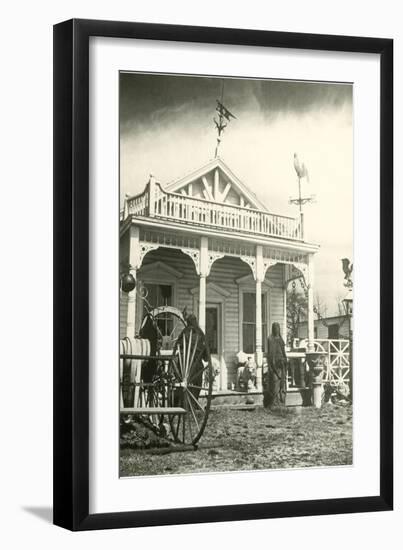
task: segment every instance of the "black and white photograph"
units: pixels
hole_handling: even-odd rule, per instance
[[[353,465],[353,191],[353,83],[220,77],[216,75],[163,74],[120,71],[119,77],[120,201],[119,217],[120,411],[120,478],[324,467],[348,467]]]
[[[401,539],[403,479],[397,466],[403,462],[402,398],[403,369],[394,366],[403,353],[403,295],[401,286],[403,218],[403,169],[393,153],[402,149],[403,39],[401,4],[386,0],[371,10],[367,2],[342,0],[329,7],[317,0],[243,3],[181,0],[142,2],[20,0],[3,6],[1,99],[3,140],[1,211],[1,363],[2,369],[1,548],[17,550],[40,546],[41,550],[140,548],[161,550],[266,547],[378,550]]]

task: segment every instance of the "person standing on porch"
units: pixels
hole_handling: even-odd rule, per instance
[[[268,339],[268,373],[267,382],[264,389],[264,396],[263,403],[265,408],[271,408],[285,405],[286,391],[287,357],[286,357],[284,340],[281,335],[279,323],[275,322],[272,325],[272,332]]]

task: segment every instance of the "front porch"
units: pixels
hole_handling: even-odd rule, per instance
[[[256,388],[261,393],[264,358],[270,327],[273,322],[279,322],[284,337],[286,333],[286,289],[288,281],[301,276],[305,277],[308,288],[311,334],[313,341],[313,301],[312,284],[313,278],[312,253],[307,253],[304,243],[289,248],[282,243],[276,246],[256,242],[254,236],[237,240],[226,235],[214,238],[192,232],[173,232],[169,226],[163,231],[158,227],[145,226],[133,218],[122,234],[121,259],[122,270],[128,265],[138,284],[135,291],[122,296],[121,311],[121,336],[133,337],[138,334],[144,312],[139,290],[144,287],[152,294],[155,306],[172,306],[181,311],[186,308],[187,313],[194,313],[208,341],[217,375],[214,390],[219,392],[237,389],[237,353],[242,352],[256,363]]]
[[[121,299],[121,335],[132,337],[138,334],[144,313],[138,290],[146,286],[156,306],[173,306],[179,311],[193,313],[206,336],[218,374],[214,391],[238,390],[237,371],[239,353],[251,358],[256,365],[256,387],[261,392],[264,357],[272,322],[278,322],[285,338],[287,326],[286,290],[288,282],[298,277],[305,278],[308,302],[308,346],[312,349],[314,334],[313,293],[314,281],[313,257],[319,246],[304,241],[303,217],[292,218],[271,213],[255,194],[231,171],[221,158],[217,157],[196,171],[163,186],[151,176],[143,192],[131,197],[126,197],[121,217],[121,270],[130,272],[138,282],[137,288]]]

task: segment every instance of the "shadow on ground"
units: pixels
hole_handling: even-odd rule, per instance
[[[26,512],[48,523],[52,523],[53,521],[53,508],[49,506],[48,507],[44,506],[23,506],[22,509]]]

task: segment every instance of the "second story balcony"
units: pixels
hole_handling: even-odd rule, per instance
[[[266,211],[197,198],[163,190],[159,183],[150,181],[143,192],[135,196],[126,199],[123,217],[133,216],[137,218],[156,218],[173,221],[195,227],[200,226],[223,230],[225,232],[234,232],[298,241],[303,240],[303,229],[299,218],[276,215]]]

